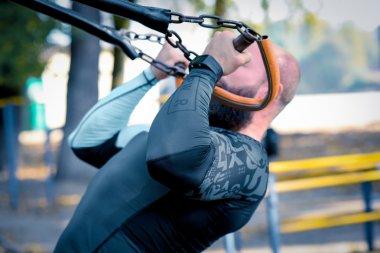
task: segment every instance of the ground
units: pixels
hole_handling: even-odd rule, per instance
[[[20,196],[19,207],[15,209],[10,208],[7,187],[6,172],[0,170],[0,252],[33,252],[37,253],[51,252],[59,236],[69,219],[88,182],[84,181],[67,181],[55,183],[54,188],[42,180],[45,169],[40,166],[43,148],[42,144],[22,145],[20,155],[20,166],[23,171],[20,175]],[[281,135],[280,154],[277,160],[285,160],[312,157],[380,151],[380,130],[363,129],[334,133],[293,134]],[[349,253],[366,252],[366,247],[362,225],[354,225],[292,234],[282,235],[282,253]],[[360,186],[352,186],[284,194],[280,194],[280,213],[282,217],[321,210],[343,210],[349,208],[361,208],[362,204]],[[264,201],[259,209],[248,224],[241,231],[242,252],[263,253],[271,252],[268,239],[266,220],[266,205]],[[222,239],[206,251],[209,253],[224,252]],[[376,206],[380,205],[380,185],[376,182],[374,189]],[[378,222],[375,229],[376,245],[380,250],[380,225]],[[46,195],[54,190],[56,198],[56,204],[49,204]]]

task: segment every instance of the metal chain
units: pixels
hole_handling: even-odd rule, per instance
[[[175,48],[179,48],[184,54],[185,58],[190,61],[192,61],[196,56],[197,58],[198,54],[192,51],[190,51],[182,44],[182,40],[180,36],[174,31],[170,31],[168,30],[165,37],[166,41],[173,47]],[[174,40],[172,39],[173,37],[174,39]]]
[[[218,16],[212,15],[188,16],[175,12],[171,12],[171,19],[169,23],[179,24],[182,23],[194,23],[199,25],[204,28],[215,29],[223,28],[234,29],[238,31],[242,34],[248,30],[249,30],[252,35],[256,37],[256,40],[261,40],[261,35],[252,28],[243,22],[225,19]],[[180,36],[174,30],[168,30],[164,36],[161,36],[153,34],[138,34],[134,32],[121,29],[116,32],[120,37],[129,41],[138,40],[146,40],[164,45],[165,40],[174,48],[180,49],[187,60],[191,61],[199,55],[193,51],[188,50],[184,45]],[[138,57],[169,75],[182,78],[187,74],[184,68],[180,66],[170,66],[162,62],[157,60],[145,53],[140,49],[132,45],[138,55]],[[104,27],[110,30],[110,32],[115,32],[115,30],[114,28],[108,27]]]
[[[252,28],[243,22],[225,19],[215,15],[186,16],[180,13],[176,12],[171,12],[171,18],[170,23],[178,24],[183,23],[195,23],[203,27],[213,29],[225,28],[238,30],[242,34],[249,30],[251,35],[255,36],[257,40],[261,40],[261,35]],[[165,37],[169,44],[175,48],[179,48],[183,52],[185,57],[190,61],[191,61],[198,55],[194,52],[189,50],[182,44],[182,40],[178,34],[172,30],[168,30]]]
[[[160,61],[158,61],[149,55],[145,53],[140,49],[132,45],[132,46],[137,53],[139,58],[143,60],[153,66],[159,69],[169,75],[182,78],[186,75],[186,70],[182,67],[180,65],[176,66],[170,66]],[[122,29],[118,31],[118,35],[130,41],[139,40],[147,40],[153,42],[158,43],[162,45],[165,43],[165,38],[166,37],[153,34],[138,34],[134,32]]]

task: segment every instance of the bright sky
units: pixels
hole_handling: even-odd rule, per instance
[[[380,15],[378,15],[380,8],[380,0],[303,0],[305,7],[310,10],[317,13],[319,17],[326,20],[334,26],[338,26],[345,22],[351,21],[357,26],[367,31],[372,31],[380,25]],[[259,22],[262,20],[263,16],[260,5],[261,0],[236,0],[237,5],[244,18],[245,17],[253,17],[251,21]],[[286,0],[270,0],[270,18],[274,20],[278,20],[286,18],[288,14],[288,8],[287,10]]]
[[[380,16],[378,13],[380,9],[380,1],[376,0],[348,0],[344,1],[340,0],[322,0],[323,6],[319,12],[321,17],[329,21],[334,25],[340,24],[346,21],[352,21],[356,25],[361,28],[368,31],[372,31],[380,25]],[[311,8],[315,8],[314,6],[310,6]],[[311,1],[304,1],[307,2],[313,2]]]
[[[380,9],[380,0],[302,0],[306,8],[318,14],[319,17],[326,20],[335,27],[337,27],[346,22],[353,22],[358,27],[367,31],[374,31],[380,24],[380,16],[378,13]],[[246,19],[250,19],[254,22],[261,22],[264,16],[261,6],[261,0],[235,0],[235,3],[242,18]],[[272,20],[278,20],[285,19],[288,15],[288,10],[286,2],[292,0],[269,0],[270,4],[270,10],[269,15]],[[140,4],[150,6],[148,5],[164,8],[171,8],[169,3],[167,7],[162,5],[162,0],[139,0]],[[53,36],[55,41],[57,41],[63,45],[67,45],[71,42],[66,35],[56,32]],[[191,14],[183,10],[183,14],[187,15]],[[206,0],[207,2],[211,3],[215,0]],[[60,2],[65,3],[65,0],[60,0]]]

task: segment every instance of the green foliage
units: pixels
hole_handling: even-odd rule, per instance
[[[262,0],[261,3],[261,8],[265,11],[263,12],[268,12],[269,8],[269,0]]]
[[[378,68],[378,43],[374,33],[365,32],[358,29],[350,23],[345,24],[340,28],[333,28],[325,21],[319,18],[318,13],[313,13],[305,8],[302,0],[287,0],[289,15],[286,19],[275,22],[265,19],[262,24],[254,25],[261,33],[270,35],[272,40],[292,53],[299,60],[301,67],[301,73],[302,79],[298,93],[314,93],[337,92],[357,90],[379,89],[380,85],[374,75],[373,69]],[[262,0],[262,10],[267,13],[273,1]]]
[[[196,12],[199,12],[203,14],[209,14],[213,13],[215,15],[222,16],[220,17],[225,17],[228,8],[229,8],[234,5],[234,0],[216,0],[209,2],[211,1],[199,0],[193,0],[188,2],[194,7],[194,8]]]
[[[4,0],[0,0],[0,51],[0,86],[15,89],[20,94],[28,77],[31,76],[40,76],[44,66],[40,56],[44,48],[46,37],[54,25],[53,21],[44,16],[38,16],[37,13],[21,6]]]
[[[303,79],[300,92],[335,92],[356,90],[360,90],[360,84],[363,89],[368,89],[369,81],[371,74],[371,70],[374,66],[378,55],[375,38],[371,33],[360,31],[351,24],[347,24],[337,30],[327,27],[322,28],[313,40],[313,31],[309,28],[302,27],[307,33],[302,34],[304,39],[309,41],[305,46],[304,52],[308,52],[300,57]]]
[[[192,0],[194,1],[190,1],[190,2],[194,7],[197,10],[206,10],[207,8],[207,6],[205,2],[203,1],[205,0]]]
[[[343,53],[341,48],[337,44],[332,41],[327,41],[321,45],[320,48],[301,61],[301,66],[303,79],[303,83],[308,85],[301,85],[302,90],[304,93],[323,92],[333,92],[342,91],[343,89],[342,85],[348,66],[347,56]]]

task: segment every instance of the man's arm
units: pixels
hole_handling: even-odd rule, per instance
[[[138,103],[143,97],[158,81],[150,69],[149,68],[130,81],[115,89],[106,97],[94,105],[91,110],[87,113],[74,131],[69,137],[69,144],[77,156],[83,160],[97,167],[101,167],[105,162],[122,148],[136,135],[142,131],[148,131],[148,126],[137,126],[127,127],[130,116]]]
[[[148,131],[150,127],[145,125],[135,126],[127,126],[131,113],[142,98],[158,81],[167,77],[167,74],[152,66],[127,83],[115,89],[106,97],[100,101],[87,113],[73,133],[69,136],[69,143],[76,155],[83,160],[97,167],[101,167],[106,162],[115,154],[128,144],[136,135],[143,131]],[[186,66],[187,62],[182,53],[175,49],[166,42],[156,60],[164,63],[168,65],[173,65],[180,62]]]
[[[204,54],[211,56],[211,68],[205,68],[194,65],[189,75],[161,109],[154,121],[151,127],[148,139],[147,162],[150,173],[155,179],[171,188],[180,190],[184,192],[192,190],[200,185],[207,172],[208,167],[212,165],[215,151],[212,146],[208,119],[208,114],[209,104],[215,84],[223,73],[228,74],[232,72],[238,67],[244,64],[250,60],[248,55],[239,53],[233,48],[232,41],[234,35],[227,32],[216,33],[213,39],[207,47]]]

